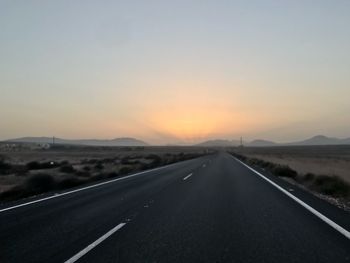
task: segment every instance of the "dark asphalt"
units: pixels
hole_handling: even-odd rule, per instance
[[[0,262],[64,262],[72,257],[122,222],[127,224],[76,262],[317,262],[350,262],[350,240],[345,237],[231,157],[225,153],[217,154],[179,163],[168,167],[119,181],[0,213]],[[296,191],[297,196],[349,231],[350,215],[304,192]],[[286,183],[273,180],[284,187],[290,187]],[[186,181],[182,179],[192,173]]]

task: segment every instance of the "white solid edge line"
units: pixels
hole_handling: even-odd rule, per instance
[[[187,180],[188,178],[192,176],[192,173],[190,173],[190,174],[183,178],[183,180]]]
[[[66,192],[57,194],[40,199],[20,204],[6,208],[2,209],[0,209],[0,213],[3,212],[17,208],[25,206],[44,201],[55,198],[64,196],[70,194],[85,190],[103,185],[126,179],[139,175],[146,173],[152,172],[154,171],[163,169],[174,165],[179,164],[179,162],[175,163],[147,170],[133,174],[103,182],[84,187]]]
[[[258,175],[263,179],[271,184],[279,190],[291,198],[309,211],[316,216],[333,228],[342,234],[349,239],[350,239],[350,232],[340,226],[336,223],[307,204],[298,198],[269,179],[243,162],[236,158],[232,156],[234,159],[252,171]]]
[[[73,263],[75,262],[90,251],[91,250],[101,243],[114,233],[122,228],[126,223],[120,223],[115,227],[102,236],[98,239],[92,243],[75,255],[63,263]]]

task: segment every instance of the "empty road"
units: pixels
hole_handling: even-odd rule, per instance
[[[5,206],[0,207],[0,262],[123,262],[293,262],[350,262],[350,241],[345,234],[331,226],[253,171],[225,152],[178,163],[162,168],[139,174],[105,184],[49,199],[9,209]],[[284,189],[315,209],[345,231],[350,230],[350,215],[276,178],[265,175]]]

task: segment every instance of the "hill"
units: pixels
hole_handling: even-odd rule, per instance
[[[322,135],[318,135],[313,137],[312,137],[305,140],[292,142],[288,143],[277,143],[272,141],[260,139],[254,140],[250,142],[244,142],[244,145],[250,147],[262,147],[285,146],[295,146],[330,145],[350,145],[350,138],[341,139],[337,138],[329,137]],[[232,146],[240,146],[240,140],[229,140],[217,139],[215,140],[211,140],[205,141],[195,145],[198,146],[213,147],[217,146],[221,147]]]
[[[205,141],[201,143],[194,145],[196,146],[213,147],[218,147],[233,146],[237,146],[241,143],[237,140],[229,140],[217,139],[215,140],[211,140]]]
[[[249,145],[246,146],[258,147],[262,147],[275,146],[278,144],[272,141],[257,139],[259,140],[254,140],[247,144]]]
[[[350,144],[350,138],[342,139],[324,136],[325,135],[318,135],[316,136],[315,136],[305,140],[296,142],[288,143],[288,145],[330,145],[335,145]]]

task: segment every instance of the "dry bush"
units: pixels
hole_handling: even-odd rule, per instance
[[[61,166],[59,170],[61,171],[59,172],[66,173],[75,173],[76,171],[72,165],[68,164],[67,165]]]
[[[287,177],[295,179],[297,176],[298,175],[297,172],[292,169],[288,166],[283,165],[275,165],[277,166],[271,169],[272,173],[276,175],[277,176],[283,177]]]
[[[13,168],[11,164],[7,163],[3,160],[0,159],[0,175],[5,174],[7,174],[11,172],[12,168]]]
[[[28,163],[27,162],[26,166],[28,170],[36,170],[45,169],[49,169],[57,167],[58,167],[61,165],[57,162],[41,162],[33,161]]]
[[[86,182],[88,180],[84,180],[79,178],[75,176],[70,176],[63,179],[57,183],[57,189],[65,189],[75,187],[80,185]]]
[[[288,177],[293,179],[299,183],[303,184],[311,190],[316,192],[335,197],[350,197],[350,184],[345,181],[337,176],[319,175],[308,173],[304,176],[298,175],[298,173],[286,165],[282,165],[276,164],[255,158],[249,158],[245,156],[234,153],[232,153],[235,157],[250,164],[256,165],[266,169],[276,176],[284,177]]]
[[[104,169],[104,165],[100,162],[98,162],[94,167],[94,169],[99,170],[103,170]]]
[[[311,189],[321,193],[327,195],[338,197],[348,197],[350,193],[350,185],[342,179],[338,177],[334,176],[321,175],[315,177],[310,187]]]
[[[135,170],[131,167],[129,166],[125,166],[123,167],[119,170],[119,174],[122,175],[128,174],[134,171]]]

